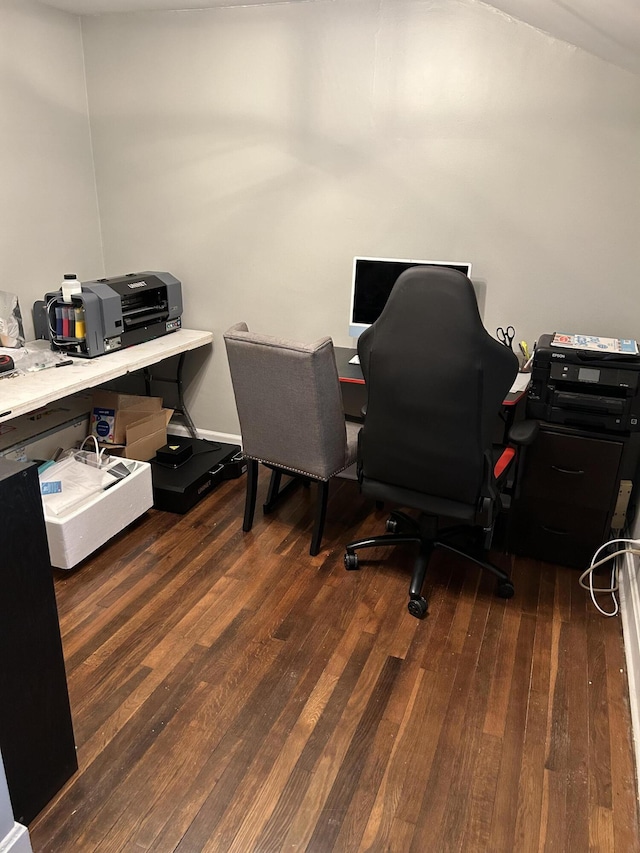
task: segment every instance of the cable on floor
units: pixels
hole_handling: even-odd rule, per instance
[[[594,554],[589,567],[580,575],[579,582],[581,586],[589,591],[592,602],[598,611],[604,616],[613,617],[619,613],[619,603],[616,594],[619,588],[618,575],[618,566],[615,559],[623,555],[629,553],[640,556],[640,539],[622,538],[616,538],[603,543]],[[594,587],[593,576],[596,569],[610,561],[614,560],[611,572],[611,580],[609,587]],[[599,594],[610,594],[613,601],[613,611],[608,611],[601,607],[595,597]],[[610,546],[619,544],[626,544],[639,547],[625,547],[608,554],[604,558],[598,559],[601,552]]]

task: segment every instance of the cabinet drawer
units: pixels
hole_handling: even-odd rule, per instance
[[[550,501],[543,502],[530,500],[518,502],[511,520],[509,551],[562,565],[583,568],[588,566],[595,551],[605,540],[608,533],[608,511],[582,507],[575,504]]]
[[[562,435],[542,430],[533,445],[528,449],[526,470],[522,484],[522,499],[551,500],[558,503],[571,502],[583,507],[606,510],[610,508],[613,492],[617,486],[619,466],[623,448],[622,442]]]

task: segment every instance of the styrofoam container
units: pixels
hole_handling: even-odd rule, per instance
[[[93,497],[65,515],[57,516],[47,513],[46,504],[44,511],[51,565],[61,569],[71,569],[153,506],[151,467],[149,463],[132,460],[121,460],[132,472],[115,485]]]

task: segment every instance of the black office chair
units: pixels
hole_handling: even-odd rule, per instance
[[[419,543],[419,552],[410,583],[408,612],[420,619],[426,615],[427,603],[422,588],[430,556],[434,548],[443,548],[468,558],[497,577],[497,595],[509,599],[515,591],[508,574],[485,560],[500,503],[500,491],[516,455],[513,445],[495,452],[492,441],[500,409],[519,368],[515,353],[491,337],[482,325],[472,284],[461,272],[437,267],[413,267],[403,273],[396,282],[381,316],[359,337],[358,352],[367,390],[366,412],[358,449],[358,475],[363,493],[381,502],[420,511],[417,520],[400,511],[393,511],[387,523],[388,534],[354,541],[346,546],[345,568],[358,569],[357,549],[403,543]],[[537,424],[522,421],[512,432],[514,441],[525,444],[533,440]],[[460,536],[474,532],[471,548],[457,544]]]

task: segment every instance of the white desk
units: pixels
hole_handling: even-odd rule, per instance
[[[211,332],[181,329],[156,339],[91,359],[74,358],[72,365],[48,369],[20,376],[0,379],[0,423],[33,411],[55,401],[157,363],[163,360],[212,343],[213,337]],[[49,341],[34,341],[27,344],[29,350],[37,349],[49,350]]]

